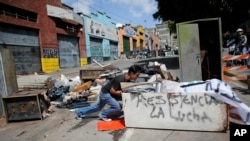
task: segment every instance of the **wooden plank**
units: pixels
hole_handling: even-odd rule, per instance
[[[125,90],[132,87],[146,85],[152,85],[158,82],[142,82],[138,83],[130,82],[121,82],[121,86],[122,90]]]
[[[225,131],[228,126],[228,109],[226,104],[217,101],[209,96],[202,93],[174,93],[170,94],[164,93],[144,93],[140,94],[122,93],[126,128],[127,127],[147,128],[164,129],[189,130],[208,131]]]
[[[25,88],[42,88],[46,87],[45,84],[46,80],[51,76],[47,75],[43,75],[35,74],[31,74],[29,75],[17,75],[18,88],[20,89]]]
[[[93,79],[93,80],[99,77],[99,75],[105,72],[105,70],[103,69],[98,69],[90,68],[86,68],[88,69],[84,69],[80,70],[80,78],[83,79]]]

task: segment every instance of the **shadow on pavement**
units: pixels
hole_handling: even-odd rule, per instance
[[[119,141],[126,131],[126,128],[119,130],[114,130],[110,132],[108,133],[112,135],[113,135],[113,141]]]
[[[79,120],[79,123],[78,123],[70,129],[67,131],[70,132],[79,128],[80,128],[85,125],[92,121],[94,119],[95,120],[99,118],[98,116],[87,116]]]

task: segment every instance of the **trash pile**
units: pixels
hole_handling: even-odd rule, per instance
[[[95,93],[91,93],[89,90],[92,85],[92,81],[89,81],[85,83],[81,84],[81,80],[80,80],[79,76],[77,76],[73,78],[66,77],[65,75],[61,75],[58,79],[54,79],[50,77],[46,80],[46,84],[48,87],[47,94],[51,101],[55,101],[57,102],[56,107],[61,108],[69,108],[69,109],[81,107],[91,105],[86,101],[88,101],[88,97],[92,95],[95,95]]]
[[[112,70],[100,71],[100,74],[94,80],[90,80],[82,82],[82,81],[79,76],[73,77],[74,78],[67,77],[63,74],[58,78],[57,79],[50,77],[45,81],[45,85],[47,86],[47,94],[51,101],[55,103],[56,103],[56,107],[61,108],[67,108],[72,109],[86,106],[90,105],[91,98],[92,98],[94,102],[98,96],[100,88],[106,83],[116,76],[117,75],[127,72],[127,70],[122,70],[114,69]],[[167,72],[166,66],[161,64],[157,62],[152,63],[150,62],[148,66],[144,63],[138,64],[136,65],[140,65],[143,69],[141,76],[142,77],[139,76],[138,82],[143,82],[147,81],[149,77],[158,73],[164,78],[167,78],[172,80],[173,77],[172,77],[171,73]],[[93,68],[88,70],[93,72]],[[91,75],[91,72],[86,73],[86,74],[90,73]],[[151,81],[155,81],[153,80],[148,80]]]

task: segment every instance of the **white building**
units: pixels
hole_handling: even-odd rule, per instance
[[[167,49],[168,47],[175,48],[177,46],[176,33],[171,33],[170,35],[170,30],[169,30],[167,21],[165,22],[164,22],[161,24],[157,24],[156,27],[156,35],[158,35],[160,39],[161,49]]]

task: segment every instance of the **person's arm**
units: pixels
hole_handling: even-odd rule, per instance
[[[245,46],[247,42],[247,38],[246,35],[243,35],[244,39],[244,43],[243,41],[242,46]]]
[[[116,90],[112,87],[111,86],[110,92],[111,94],[120,95],[122,92],[122,90]]]

